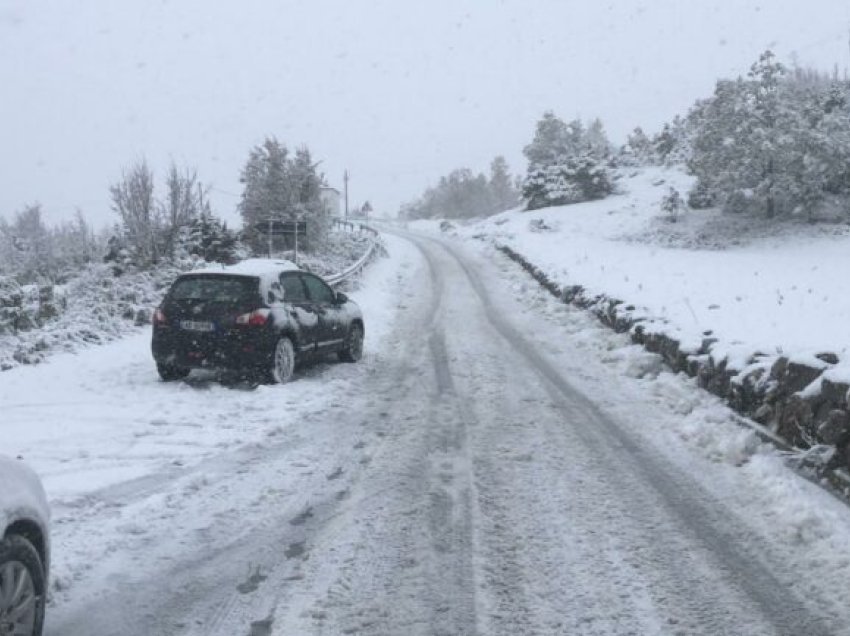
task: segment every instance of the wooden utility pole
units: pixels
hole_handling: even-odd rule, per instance
[[[345,209],[345,220],[348,220],[349,214],[349,203],[348,190],[349,174],[347,168],[344,172],[344,187]]]

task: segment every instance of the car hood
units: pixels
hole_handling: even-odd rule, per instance
[[[4,533],[6,528],[16,521],[25,519],[35,521],[46,531],[48,526],[49,516],[49,508],[45,492],[38,476],[21,461],[0,455],[0,537]]]

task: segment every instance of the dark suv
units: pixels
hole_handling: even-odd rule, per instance
[[[341,360],[354,362],[361,358],[365,330],[362,315],[358,306],[344,294],[334,290],[318,276],[301,270],[291,262],[266,259],[250,259],[232,266],[195,271],[180,276],[176,279],[153,317],[152,351],[160,377],[167,381],[185,377],[193,367],[234,370],[263,381],[284,383],[291,379],[296,363],[306,358],[336,352]]]

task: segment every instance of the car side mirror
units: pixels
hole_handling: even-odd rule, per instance
[[[340,305],[345,303],[349,301],[348,296],[341,292],[337,292],[336,295],[336,304]]]

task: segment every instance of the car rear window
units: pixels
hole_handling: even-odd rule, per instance
[[[258,279],[253,277],[239,276],[192,276],[178,279],[173,285],[169,295],[174,300],[202,300],[220,302],[239,302],[257,295]]]

